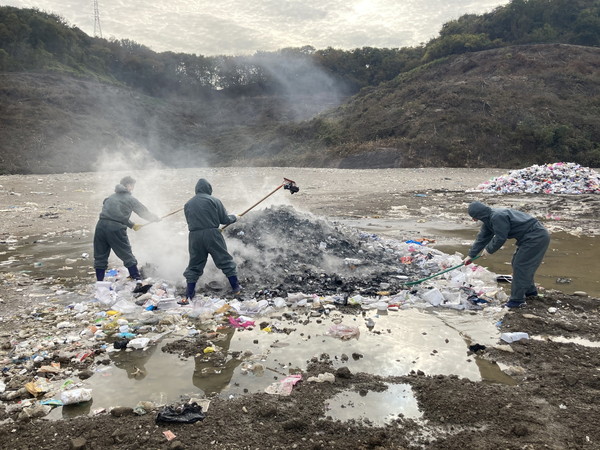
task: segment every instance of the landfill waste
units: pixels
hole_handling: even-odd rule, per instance
[[[281,395],[286,396],[290,395],[294,387],[298,382],[302,380],[302,374],[294,374],[286,377],[279,382],[273,383],[265,388],[265,392],[269,394],[276,395]]]
[[[469,311],[498,308],[507,296],[498,285],[495,274],[476,264],[460,267],[418,285],[406,286],[407,280],[419,280],[453,267],[462,262],[462,254],[448,255],[434,248],[433,242],[395,240],[364,232],[297,211],[290,207],[274,207],[248,214],[243,222],[227,228],[228,239],[246,289],[242,299],[231,296],[206,274],[199,284],[198,294],[190,306],[179,306],[176,300],[186,293],[183,280],[166,280],[150,266],[143,266],[145,288],[135,292],[136,283],[129,278],[126,267],[109,268],[103,281],[66,288],[62,285],[46,285],[32,309],[18,312],[20,319],[31,323],[31,328],[3,345],[0,355],[4,368],[0,392],[0,401],[14,403],[16,416],[36,398],[56,396],[56,403],[43,405],[49,408],[91,401],[92,392],[82,380],[111,368],[105,364],[111,356],[152,354],[158,342],[171,334],[177,338],[161,345],[162,352],[173,351],[186,357],[199,356],[215,365],[208,370],[219,372],[225,364],[244,364],[248,372],[256,375],[266,368],[247,355],[233,357],[221,343],[229,331],[246,333],[255,328],[271,334],[289,333],[290,329],[280,322],[267,320],[273,312],[298,324],[302,317],[330,317],[331,323],[324,326],[326,336],[346,341],[360,338],[360,327],[344,322],[345,312],[374,312],[375,317],[365,317],[365,323],[372,333],[377,333],[378,315],[409,308],[444,308]],[[267,391],[277,395],[289,395],[299,376],[272,384]],[[144,378],[144,366],[135,365],[128,372],[129,378]],[[29,284],[27,273],[14,273],[11,283]],[[178,347],[177,337],[189,343],[189,347]],[[99,408],[93,414],[103,414],[107,409]],[[41,414],[46,408],[29,412]],[[172,413],[181,416],[180,410]]]
[[[176,438],[176,436],[172,431],[168,430],[167,430],[163,432],[163,434],[168,441],[170,441]]]
[[[515,170],[480,184],[474,189],[479,192],[508,194],[517,193],[556,194],[600,194],[600,174],[592,169],[568,162],[556,162],[551,164],[541,165],[534,165],[523,169]]]
[[[158,424],[162,422],[169,423],[177,423],[192,424],[204,419],[205,417],[201,406],[196,403],[171,406],[166,406],[160,409],[155,420]]]
[[[75,389],[63,391],[60,399],[63,405],[68,405],[80,403],[92,400],[92,389],[78,388],[80,389]]]
[[[321,373],[316,376],[312,376],[307,379],[307,382],[313,382],[320,383],[327,382],[334,383],[335,381],[335,375],[331,373]]]
[[[505,333],[501,333],[500,339],[504,341],[505,342],[510,343],[518,341],[524,339],[526,340],[530,338],[529,337],[528,333],[522,332],[509,332]]]
[[[357,326],[341,324],[334,324],[327,330],[326,335],[338,338],[342,340],[349,340],[353,338],[359,339],[360,334],[360,330]]]

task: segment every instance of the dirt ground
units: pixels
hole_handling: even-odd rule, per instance
[[[524,310],[507,312],[499,325],[500,331],[521,331],[548,336],[545,340],[524,340],[502,346],[473,349],[481,359],[502,364],[515,383],[474,382],[463,378],[415,372],[389,377],[350,372],[347,368],[333,368],[332,355],[324,354],[308,362],[304,378],[326,372],[335,373],[334,383],[298,383],[289,396],[254,394],[228,399],[213,397],[204,419],[192,424],[156,423],[158,406],[144,415],[136,415],[131,408],[116,408],[107,413],[64,420],[18,419],[10,407],[27,396],[6,396],[19,387],[10,385],[0,397],[0,448],[15,449],[39,448],[48,449],[156,448],[160,449],[211,448],[386,449],[420,448],[443,449],[585,449],[600,448],[600,350],[599,299],[547,290],[544,296],[529,302]],[[468,220],[465,213],[467,203],[476,199],[494,205],[517,206],[542,219],[551,230],[561,230],[581,235],[596,235],[600,201],[594,196],[485,195],[467,191],[503,171],[454,169],[341,170],[279,169],[211,169],[168,172],[150,182],[148,173],[133,173],[138,180],[136,196],[141,199],[162,190],[170,193],[161,201],[162,215],[179,208],[188,197],[198,176],[206,176],[230,211],[238,211],[279,185],[282,175],[296,180],[302,190],[293,197],[281,192],[272,197],[320,216],[361,224],[389,235],[412,238],[425,234],[431,237],[431,230],[463,226]],[[4,246],[28,237],[93,230],[101,199],[111,192],[119,173],[0,177],[0,243]],[[327,401],[338,392],[349,390],[359,392],[384,391],[387,383],[406,383],[412,387],[423,415],[420,421],[399,416],[384,426],[374,426],[366,421],[339,422],[328,416]],[[10,369],[7,358],[16,340],[26,337],[34,319],[35,297],[26,294],[39,291],[42,280],[16,275],[1,271],[0,335],[3,376]],[[99,351],[73,369],[85,369],[101,363],[106,357]],[[581,343],[562,343],[562,336]],[[167,429],[176,436],[170,441],[165,435]],[[465,359],[477,356],[471,351],[465,353]],[[357,314],[350,307],[345,314]]]

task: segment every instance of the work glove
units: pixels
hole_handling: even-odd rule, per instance
[[[485,257],[489,255],[489,252],[484,248],[481,253],[480,255],[481,257]]]
[[[132,227],[133,230],[136,231],[137,231],[142,228],[142,225],[138,224],[134,224]]]
[[[471,264],[472,260],[473,259],[469,256],[468,256],[464,258],[463,263],[466,266],[470,264]]]

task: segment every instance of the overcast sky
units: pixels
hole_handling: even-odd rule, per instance
[[[102,37],[133,40],[158,52],[169,51],[209,55],[223,54],[230,55],[251,54],[258,50],[271,51],[283,48],[310,45],[318,49],[329,47],[348,49],[363,47],[412,47],[436,37],[443,23],[469,13],[482,14],[510,1],[492,0],[224,0],[98,0]],[[60,15],[70,24],[90,35],[94,34],[93,0],[0,0],[0,5],[9,5],[24,8],[35,8]]]

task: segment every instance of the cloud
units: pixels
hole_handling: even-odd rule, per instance
[[[257,51],[272,51],[287,47],[299,47],[310,45],[318,49],[329,47],[348,49],[363,47],[410,47],[426,42],[436,36],[444,23],[468,13],[481,14],[508,3],[508,0],[457,0],[450,2],[443,0],[333,0],[255,0],[251,2],[244,0],[172,0],[168,2],[148,2],[139,0],[99,1],[100,19],[104,38],[129,39],[149,47],[158,52],[169,51],[209,55],[232,55],[251,54]],[[21,7],[35,7],[41,10],[58,14],[88,34],[93,35],[94,21],[92,2],[73,3],[69,0],[5,0],[3,4]]]

